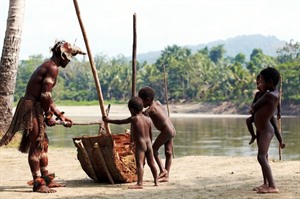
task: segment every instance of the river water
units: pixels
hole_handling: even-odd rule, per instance
[[[199,155],[212,156],[251,156],[255,157],[257,153],[257,147],[256,142],[251,145],[248,144],[250,140],[250,135],[247,129],[245,121],[246,117],[223,117],[180,117],[172,118],[172,121],[176,129],[177,134],[174,140],[174,147],[175,157]],[[282,150],[282,160],[300,160],[300,117],[283,117],[281,120],[282,130],[282,134],[286,148]],[[86,135],[97,135],[99,130],[99,125],[93,125],[83,126],[75,125],[71,128],[66,128],[58,125],[54,127],[47,128],[47,132],[50,140],[50,146],[63,147],[72,147],[76,149],[71,138]],[[269,159],[279,159],[278,141],[274,135],[269,151]],[[125,129],[129,129],[129,125],[116,125],[110,124],[111,132],[114,133],[123,133]],[[155,139],[159,132],[153,127],[153,138]],[[96,121],[98,118],[85,118],[86,121]],[[82,121],[83,118],[72,118],[75,121]],[[159,153],[163,156],[163,146]]]

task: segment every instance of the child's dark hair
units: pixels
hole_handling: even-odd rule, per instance
[[[148,98],[152,101],[154,100],[155,93],[153,89],[150,87],[147,86],[142,88],[139,90],[138,96],[142,99],[144,100]]]
[[[260,72],[260,74],[266,82],[268,82],[272,81],[275,86],[277,86],[278,83],[280,78],[280,73],[275,68],[271,67],[268,67],[264,69]]]
[[[128,108],[132,109],[137,113],[138,113],[142,112],[143,108],[143,102],[141,98],[136,96],[137,97],[133,97],[129,100],[128,104]]]
[[[260,78],[260,74],[258,74],[256,78],[257,82]]]

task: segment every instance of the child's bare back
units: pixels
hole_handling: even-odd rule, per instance
[[[160,131],[165,134],[169,134],[172,137],[174,137],[176,133],[172,123],[165,110],[163,106],[160,102],[155,100],[148,108],[144,113],[146,115],[150,117],[155,127],[156,128]]]
[[[138,114],[140,115],[133,116],[131,117],[132,123],[131,121],[132,129],[132,134],[133,140],[136,146],[136,150],[143,152],[145,152],[149,150],[152,150],[152,142],[151,137],[152,139],[151,126],[152,122],[151,121],[149,118],[142,114]]]

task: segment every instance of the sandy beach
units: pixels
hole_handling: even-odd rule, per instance
[[[127,188],[134,183],[120,184],[113,184],[96,183],[88,177],[81,167],[80,163],[77,158],[77,148],[53,148],[50,143],[49,150],[49,171],[55,173],[57,182],[66,183],[66,187],[56,189],[56,193],[48,194],[34,193],[31,186],[27,185],[27,181],[31,180],[30,170],[27,161],[27,154],[20,153],[17,148],[5,147],[0,147],[0,198],[20,198],[24,199],[35,198],[67,198],[109,198],[111,199],[122,198],[138,199],[143,198],[201,198],[268,198],[273,199],[300,198],[300,161],[286,161],[270,160],[270,163],[275,181],[280,193],[276,194],[258,194],[251,189],[262,184],[262,176],[260,167],[255,156],[247,157],[196,156],[178,157],[173,160],[169,183],[159,183],[159,186],[155,187],[149,167],[145,164],[144,185],[144,190],[132,190]],[[100,107],[89,107],[78,109],[74,107],[58,107],[65,111],[67,116],[73,117],[86,116],[100,116]],[[114,105],[111,109],[110,115],[118,116],[122,114],[129,115],[126,105]],[[180,112],[177,106],[177,112],[170,115],[175,116],[177,114],[190,114],[188,113]],[[208,116],[211,114],[203,114]]]
[[[161,183],[156,187],[153,185],[151,173],[148,166],[145,166],[144,183],[144,190],[132,190],[127,188],[134,183],[120,184],[102,184],[96,183],[90,179],[82,169],[77,157],[77,153],[76,149],[66,149],[50,148],[49,155],[49,170],[55,172],[57,181],[66,183],[66,187],[56,189],[56,193],[49,194],[33,193],[31,187],[25,183],[31,179],[29,167],[27,163],[27,155],[19,152],[14,148],[0,148],[0,155],[1,159],[0,168],[0,198],[26,199],[33,198],[47,199],[52,198],[108,198],[112,199],[123,198],[137,199],[144,198],[176,198],[180,199],[185,198],[270,198],[275,199],[300,198],[300,161],[278,161],[270,160],[270,164],[272,168],[275,181],[280,191],[280,194],[266,194],[262,195],[250,190],[255,186],[262,184],[262,177],[259,165],[255,157],[242,157],[192,156],[176,158],[174,159],[170,176],[170,182],[166,183]]]

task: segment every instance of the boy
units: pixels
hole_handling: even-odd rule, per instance
[[[131,124],[132,133],[132,137],[135,145],[135,153],[137,172],[138,179],[137,184],[129,187],[129,189],[143,189],[143,179],[144,167],[145,157],[153,175],[154,181],[155,186],[157,186],[157,172],[154,159],[153,158],[152,141],[151,120],[142,113],[143,108],[143,104],[142,100],[138,97],[132,97],[128,103],[128,107],[131,114],[130,118],[119,120],[114,120],[110,119],[106,116],[103,116],[103,121],[106,122],[116,124]]]
[[[160,182],[168,182],[171,165],[172,161],[173,147],[173,139],[176,134],[175,129],[162,104],[158,101],[154,101],[155,91],[150,87],[144,87],[139,91],[138,96],[142,99],[144,108],[148,107],[143,114],[150,117],[155,127],[161,132],[156,139],[153,145],[154,155],[156,161],[159,167],[160,171],[158,178]],[[165,147],[165,159],[166,157],[165,166],[164,168],[159,155],[158,150],[163,144]]]
[[[254,121],[254,116],[252,113],[251,116],[248,118],[246,120],[247,127],[251,135],[251,139],[249,143],[249,145],[253,143],[258,136],[259,138],[259,132],[257,132],[257,135],[255,135],[254,130],[252,124]],[[265,94],[266,93],[262,91],[260,87],[260,73],[256,78],[256,83],[258,91],[256,92],[252,103],[251,106],[256,103],[259,98]],[[270,122],[274,128],[276,137],[278,138],[279,130],[277,126],[276,121],[274,117],[272,117]],[[280,119],[281,117],[280,108],[280,104],[278,104],[277,109],[277,119]]]
[[[264,184],[256,188],[257,193],[278,193],[279,191],[276,187],[273,178],[271,169],[267,159],[269,146],[274,135],[274,129],[270,121],[272,118],[278,104],[279,93],[276,89],[280,76],[279,72],[274,68],[269,67],[264,69],[260,73],[260,88],[265,94],[258,99],[256,103],[254,103],[251,109],[251,113],[254,114],[254,121],[256,128],[259,133],[258,142],[258,154],[257,158],[259,163],[261,166],[264,180]],[[282,142],[281,134],[276,135],[282,149],[286,146]]]

